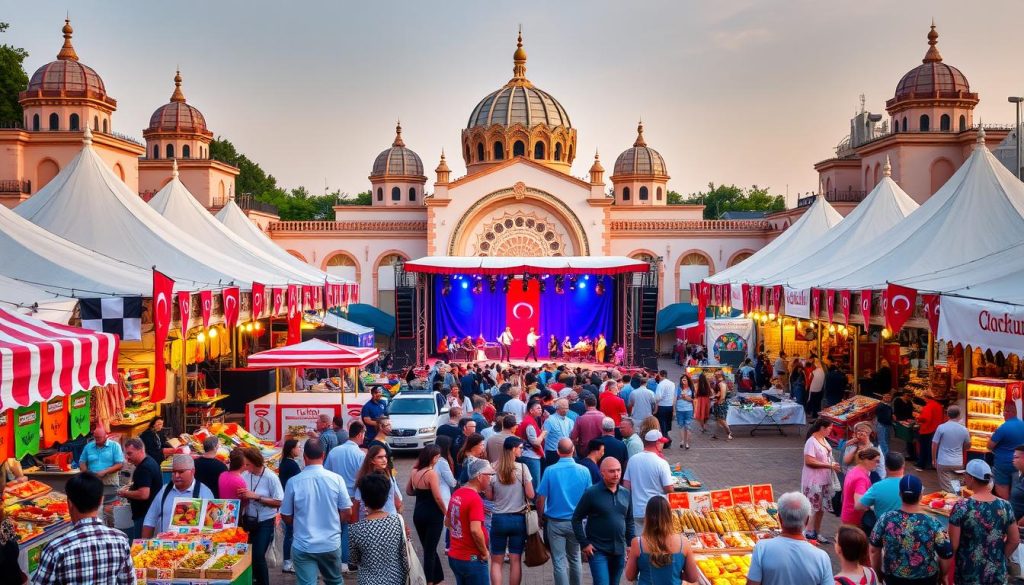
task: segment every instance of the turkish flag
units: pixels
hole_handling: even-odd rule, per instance
[[[826,297],[826,305],[827,319],[829,323],[833,322],[834,313],[835,305],[835,291],[831,289],[826,289],[825,293]]]
[[[810,290],[811,299],[810,306],[810,319],[817,319],[820,314],[820,290],[812,288]]]
[[[754,302],[753,300],[755,310],[760,310],[762,306],[762,286],[753,286]]]
[[[359,284],[352,284],[351,286],[350,301],[353,303],[359,303]]]
[[[191,293],[187,291],[179,291],[177,294],[177,299],[180,316],[180,323],[181,339],[185,341],[187,332],[191,314]]]
[[[882,315],[884,326],[892,331],[889,319],[888,293],[888,289],[883,289],[880,294],[881,307],[882,311]]]
[[[272,316],[276,316],[280,314],[281,309],[284,304],[284,289],[274,287],[276,288],[272,288]]]
[[[324,300],[323,287],[318,285],[314,287],[313,291],[314,293],[314,308],[317,308],[321,310],[326,310],[326,306],[324,304]]]
[[[265,305],[265,285],[254,282],[252,284],[251,308],[252,320],[256,320],[262,315]]]
[[[783,285],[776,285],[771,289],[774,297],[774,307],[776,313],[781,314],[782,312],[782,306],[784,297],[783,294]]]
[[[299,298],[300,288],[298,285],[288,285],[287,294],[287,317],[288,329],[286,345],[292,345],[301,342],[301,317],[302,311]]]
[[[708,304],[711,285],[703,281],[701,281],[698,286],[698,328],[702,331],[704,330],[704,326]]]
[[[913,314],[915,307],[917,293],[916,289],[914,289],[895,284],[889,284],[887,291],[888,308],[887,315],[887,320],[894,334],[900,330]]]
[[[924,311],[929,323],[929,328],[933,335],[937,334],[940,306],[940,299],[939,295],[931,294],[923,294],[921,297]]]
[[[531,327],[540,335],[539,326],[540,297],[539,288],[539,281],[531,278],[524,293],[521,281],[512,282],[506,295],[506,311],[505,320],[506,326],[510,327],[514,339],[511,349],[511,355],[515,357],[522,357],[526,355],[527,349],[526,339]],[[494,341],[502,331],[499,330],[483,332],[485,337],[492,336],[494,338],[486,341]]]
[[[743,303],[742,310],[744,314],[749,314],[751,310],[751,299],[750,284],[741,284]]]
[[[226,325],[229,330],[233,330],[237,324],[239,315],[240,292],[238,287],[229,287],[222,290],[222,302]]]
[[[860,292],[860,308],[865,330],[867,330],[870,326],[872,299],[872,291],[869,289],[865,289]]]
[[[849,326],[850,324],[851,302],[851,292],[848,290],[843,290],[839,292],[841,309],[844,317],[844,325]]]
[[[313,303],[313,287],[310,285],[302,285],[301,288],[302,295],[302,299],[301,310],[308,310],[314,308]]]
[[[342,284],[341,287],[341,304],[346,306],[349,304],[350,290],[350,286],[347,284]]]
[[[328,309],[335,306],[333,299],[334,287],[329,282],[325,282],[324,288],[325,292],[325,303]]]
[[[209,323],[212,310],[212,291],[205,290],[200,292],[202,319],[204,330],[209,328]]]
[[[153,318],[155,342],[155,349],[154,382],[151,388],[150,401],[159,402],[163,400],[166,393],[164,348],[171,323],[172,315],[173,291],[174,281],[157,270],[153,270]]]
[[[771,288],[769,288],[766,293],[766,297],[765,299],[767,311],[769,313],[775,313],[775,307],[774,296],[772,292]]]

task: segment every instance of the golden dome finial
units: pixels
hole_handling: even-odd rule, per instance
[[[176,70],[176,74],[174,78],[175,88],[170,99],[171,102],[185,102],[186,100],[181,89],[182,79],[179,68],[179,70]]]
[[[444,149],[442,149],[439,165],[435,170],[436,173],[443,173],[450,172],[450,169],[447,164]]]
[[[392,147],[404,147],[405,145],[404,141],[401,135],[402,129],[400,119],[396,123],[396,136],[393,142]]]
[[[633,145],[635,147],[645,147],[646,143],[643,136],[643,124],[641,119],[638,123],[637,131],[638,135]]]
[[[513,55],[514,63],[514,79],[525,79],[527,55],[526,51],[523,49],[522,34],[521,32],[522,28],[520,24],[517,40],[517,48]]]
[[[890,160],[889,155],[886,155],[885,163],[883,167],[883,176],[887,177],[891,177],[892,172],[892,168]]]
[[[935,62],[942,62],[942,57],[937,48],[937,40],[939,35],[936,30],[936,26],[933,18],[929,33],[927,34],[929,48],[922,62],[924,63]]]
[[[73,32],[69,18],[65,18],[65,24],[62,28],[64,43],[57,56],[57,60],[69,60],[78,61],[79,58],[72,44],[71,40]]]

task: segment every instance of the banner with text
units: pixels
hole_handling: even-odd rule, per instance
[[[785,287],[785,315],[806,319],[810,319],[810,289],[797,289]]]
[[[978,348],[1020,355],[1024,355],[1024,307],[955,297],[942,297],[940,310],[938,316],[938,338],[955,343],[960,343]]]

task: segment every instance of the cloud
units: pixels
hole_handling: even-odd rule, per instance
[[[736,51],[767,42],[775,38],[773,32],[766,28],[759,27],[738,30],[714,32],[712,36],[712,41],[716,47],[729,51]]]

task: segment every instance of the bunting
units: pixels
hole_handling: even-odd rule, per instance
[[[937,335],[940,310],[940,296],[936,294],[924,294],[921,295],[924,312],[929,322],[929,329],[933,335]]]
[[[179,291],[177,294],[177,300],[179,309],[180,327],[180,339],[184,340],[186,339],[188,327],[191,316],[191,292],[187,291]]]
[[[870,326],[872,299],[872,291],[869,289],[865,289],[860,292],[860,308],[864,326],[866,331]]]
[[[172,318],[173,289],[174,281],[154,268],[153,273],[153,303],[152,308],[155,342],[155,352],[154,379],[151,388],[150,401],[159,402],[164,399],[166,392],[166,373],[164,348],[170,327]]]
[[[238,321],[240,305],[240,292],[238,287],[229,287],[222,290],[222,301],[226,327],[229,331],[233,331]]]
[[[204,290],[199,293],[200,295],[202,319],[204,330],[208,330],[212,311],[212,291]]]
[[[848,290],[843,290],[839,292],[840,300],[840,305],[844,319],[844,325],[848,327],[850,326],[851,302],[851,292]]]
[[[915,289],[895,284],[889,284],[887,291],[887,308],[886,319],[893,334],[899,331],[912,316],[915,308],[917,292]]]
[[[284,289],[276,287],[272,289],[272,302],[273,310],[272,315],[276,316],[280,314],[282,306],[284,305]]]
[[[260,283],[254,282],[252,284],[251,309],[251,319],[254,321],[261,317],[265,307],[265,296],[266,286]]]
[[[833,322],[835,306],[835,291],[831,289],[825,289],[826,300],[826,308],[827,320],[830,324]]]
[[[302,311],[299,298],[300,288],[298,285],[288,285],[287,292],[287,320],[288,326],[287,341],[287,345],[292,345],[301,341],[301,319]]]

